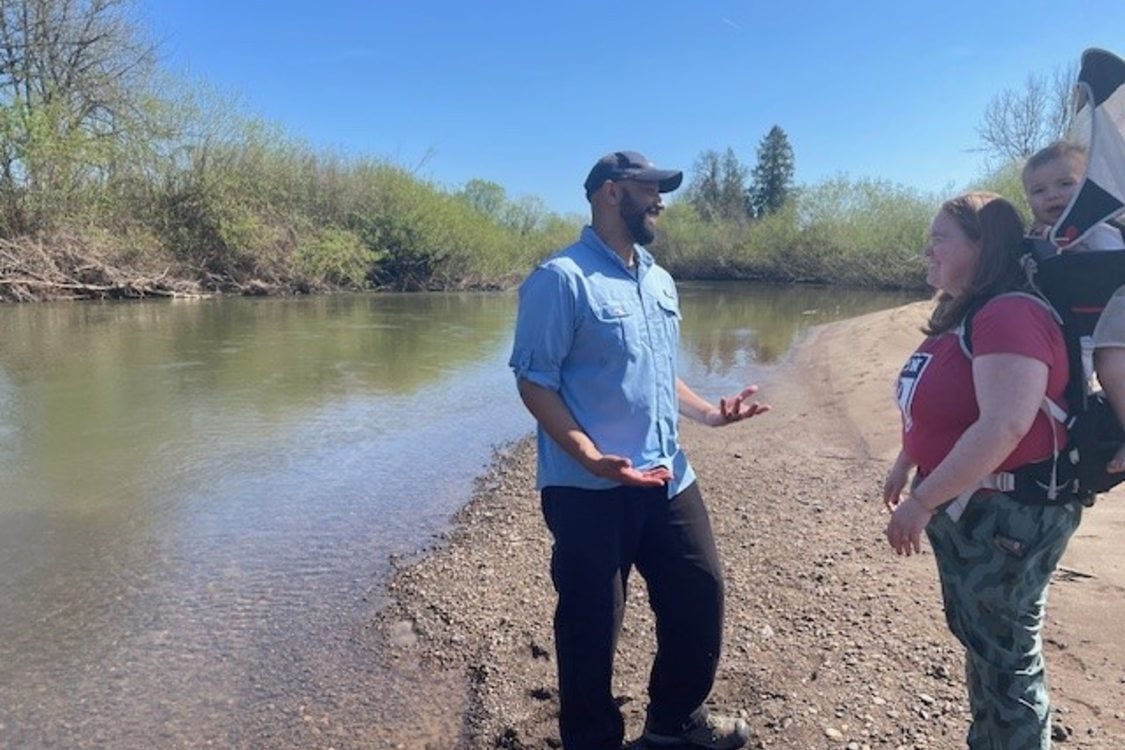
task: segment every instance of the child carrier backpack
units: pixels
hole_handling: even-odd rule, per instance
[[[1045,400],[1043,410],[1054,414],[1052,426],[1064,426],[1068,437],[1065,448],[1046,460],[1020,468],[1005,477],[998,475],[994,486],[1023,502],[1059,504],[1079,500],[1090,505],[1095,495],[1125,481],[1125,473],[1108,474],[1105,467],[1125,439],[1125,434],[1103,392],[1091,392],[1092,331],[1108,300],[1125,281],[1125,230],[1120,250],[1059,251],[1060,247],[1076,246],[1102,222],[1124,229],[1113,217],[1125,216],[1125,65],[1125,61],[1108,51],[1092,48],[1083,52],[1073,100],[1075,107],[1066,140],[1085,147],[1088,157],[1083,177],[1065,210],[1050,230],[1047,240],[1027,240],[1023,260],[1031,286],[1052,310],[1061,325],[1069,361],[1069,378],[1065,392],[1065,411]],[[962,346],[971,358],[970,332],[973,310],[962,323]]]
[[[1066,429],[1066,446],[1047,459],[989,477],[986,486],[1003,491],[1019,501],[1030,504],[1063,504],[1078,500],[1090,506],[1095,496],[1125,481],[1125,472],[1113,474],[1106,472],[1107,465],[1125,439],[1125,433],[1103,391],[1091,391],[1092,344],[1090,336],[1105,305],[1116,290],[1125,283],[1125,239],[1121,251],[1061,252],[1043,241],[1027,240],[1024,262],[1038,299],[1049,308],[1061,326],[1069,363],[1069,377],[1065,390],[1065,405],[1058,405],[1045,398],[1043,408],[1054,425]],[[961,346],[968,356],[972,356],[971,329],[976,307],[968,312],[959,331]]]

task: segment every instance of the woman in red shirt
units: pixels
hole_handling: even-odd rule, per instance
[[[1069,368],[1062,333],[1049,308],[1030,289],[1020,261],[1023,233],[1022,219],[1011,204],[993,193],[972,192],[946,202],[933,220],[925,250],[928,283],[939,291],[925,332],[927,337],[902,368],[896,388],[903,421],[902,448],[883,484],[884,502],[893,513],[886,529],[887,540],[900,556],[920,551],[921,532],[925,529],[937,561],[948,627],[966,648],[966,674],[972,718],[967,738],[969,748],[1041,749],[1050,747],[1050,715],[1043,663],[1041,631],[1048,581],[1081,517],[1081,504],[1035,505],[1021,503],[996,489],[998,474],[1050,457],[1066,441],[1065,430],[1051,415],[1051,403],[1061,405]],[[961,325],[971,312],[971,355],[962,346]]]

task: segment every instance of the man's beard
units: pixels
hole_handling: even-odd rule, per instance
[[[634,243],[642,246],[650,243],[654,240],[655,234],[646,221],[648,214],[646,209],[642,209],[632,197],[626,191],[619,207],[619,214],[629,231]]]

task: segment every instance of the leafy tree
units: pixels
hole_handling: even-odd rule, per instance
[[[981,149],[1001,162],[1023,160],[1047,144],[1063,136],[1069,124],[1072,94],[1077,75],[1073,68],[1057,69],[1052,76],[1030,75],[1021,89],[1005,88],[991,98],[986,107],[982,121],[977,130],[982,144]]]
[[[0,229],[10,232],[33,230],[53,216],[73,209],[89,185],[111,177],[124,146],[139,137],[146,138],[148,81],[155,64],[154,48],[133,25],[127,13],[128,0],[0,0],[0,212]]]
[[[501,225],[521,236],[529,235],[541,228],[543,221],[549,212],[545,204],[540,198],[533,196],[524,196],[515,201],[508,202],[501,217]]]
[[[550,212],[541,199],[531,196],[524,196],[517,200],[509,200],[504,187],[492,181],[475,178],[466,183],[459,194],[473,209],[489,219],[521,236],[527,235],[537,231]]]
[[[494,220],[499,220],[507,203],[506,191],[504,187],[494,182],[477,178],[469,180],[462,189],[461,194],[468,203],[476,210]]]
[[[754,216],[760,217],[777,212],[784,204],[791,190],[794,173],[794,154],[785,132],[775,124],[763,139],[758,148],[758,161],[752,172],[752,184],[747,195],[747,202]]]
[[[748,216],[744,199],[748,170],[739,160],[732,148],[728,147],[722,155],[712,149],[703,152],[698,158],[693,168],[693,176],[687,191],[688,199],[700,217],[710,221],[744,219]]]

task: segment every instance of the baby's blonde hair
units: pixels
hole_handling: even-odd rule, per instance
[[[1071,141],[1063,140],[1057,140],[1033,154],[1027,160],[1022,170],[1021,175],[1022,180],[1026,184],[1028,176],[1031,171],[1057,159],[1074,156],[1080,158],[1084,163],[1087,157],[1087,151],[1085,147]]]

